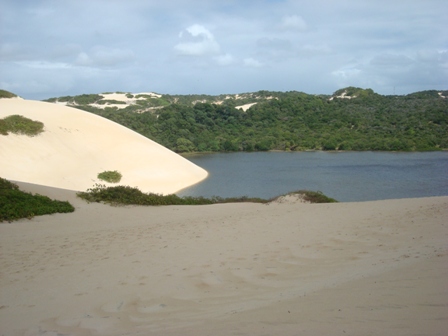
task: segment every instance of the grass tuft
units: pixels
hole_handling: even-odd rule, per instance
[[[10,115],[0,120],[0,135],[8,135],[10,132],[16,134],[21,134],[29,136],[35,136],[43,132],[44,124],[39,121],[35,121],[20,115]]]
[[[117,183],[121,181],[122,175],[121,173],[115,170],[116,171],[105,171],[97,175],[98,179],[111,183]]]

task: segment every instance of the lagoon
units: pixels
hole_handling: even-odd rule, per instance
[[[176,193],[181,196],[202,196],[206,197],[217,196],[223,197],[242,196],[270,198],[296,190],[305,189],[322,192],[328,196],[344,202],[436,196],[448,196],[448,152],[317,152],[258,152],[248,153],[244,152],[230,153],[196,154],[186,157],[191,161],[209,172],[209,177],[201,183]]]

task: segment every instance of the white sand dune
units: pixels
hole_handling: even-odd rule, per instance
[[[289,202],[269,204],[225,204],[206,206],[134,207],[112,207],[100,204],[88,204],[76,198],[75,192],[21,183],[23,189],[72,202],[76,208],[75,213],[45,216],[0,225],[0,290],[0,335],[142,335],[377,335],[445,335],[448,328],[448,223],[448,197],[442,197],[333,204],[309,204]]]
[[[128,98],[128,93],[104,93],[100,94],[103,98],[103,100],[111,100],[120,101],[126,104],[115,104],[111,103],[103,104],[96,104],[94,103],[89,105],[94,107],[104,109],[107,107],[115,107],[118,109],[123,109],[130,105],[136,104],[137,100],[146,100],[146,97],[137,97],[141,95],[143,96],[147,96],[155,98],[160,98],[162,95],[150,92],[136,93],[131,94],[134,98]]]
[[[256,102],[254,103],[250,103],[238,106],[235,106],[236,109],[241,109],[245,112],[251,107],[254,105],[258,104]]]
[[[34,137],[11,134],[7,136],[0,136],[0,177],[17,181],[21,181],[74,190],[86,190],[98,182],[105,183],[97,179],[98,173],[109,170],[118,170],[123,176],[120,184],[139,187],[142,191],[160,193],[173,193],[205,179],[208,173],[184,158],[152,141],[124,127],[106,119],[87,112],[57,104],[19,99],[0,99],[0,118],[15,114],[45,123],[44,132]]]

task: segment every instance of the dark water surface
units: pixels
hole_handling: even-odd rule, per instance
[[[257,152],[253,153],[227,153],[203,154],[188,156],[189,160],[208,171],[210,176],[201,183],[181,191],[178,196],[219,196],[223,197],[240,196],[249,196],[269,198],[300,189],[319,191],[340,201],[359,201],[448,195],[448,152],[391,153],[387,152]]]

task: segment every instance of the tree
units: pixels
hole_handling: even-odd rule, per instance
[[[195,146],[190,140],[183,138],[178,138],[176,142],[176,147],[175,151],[179,153],[187,152],[191,152],[195,150]]]

